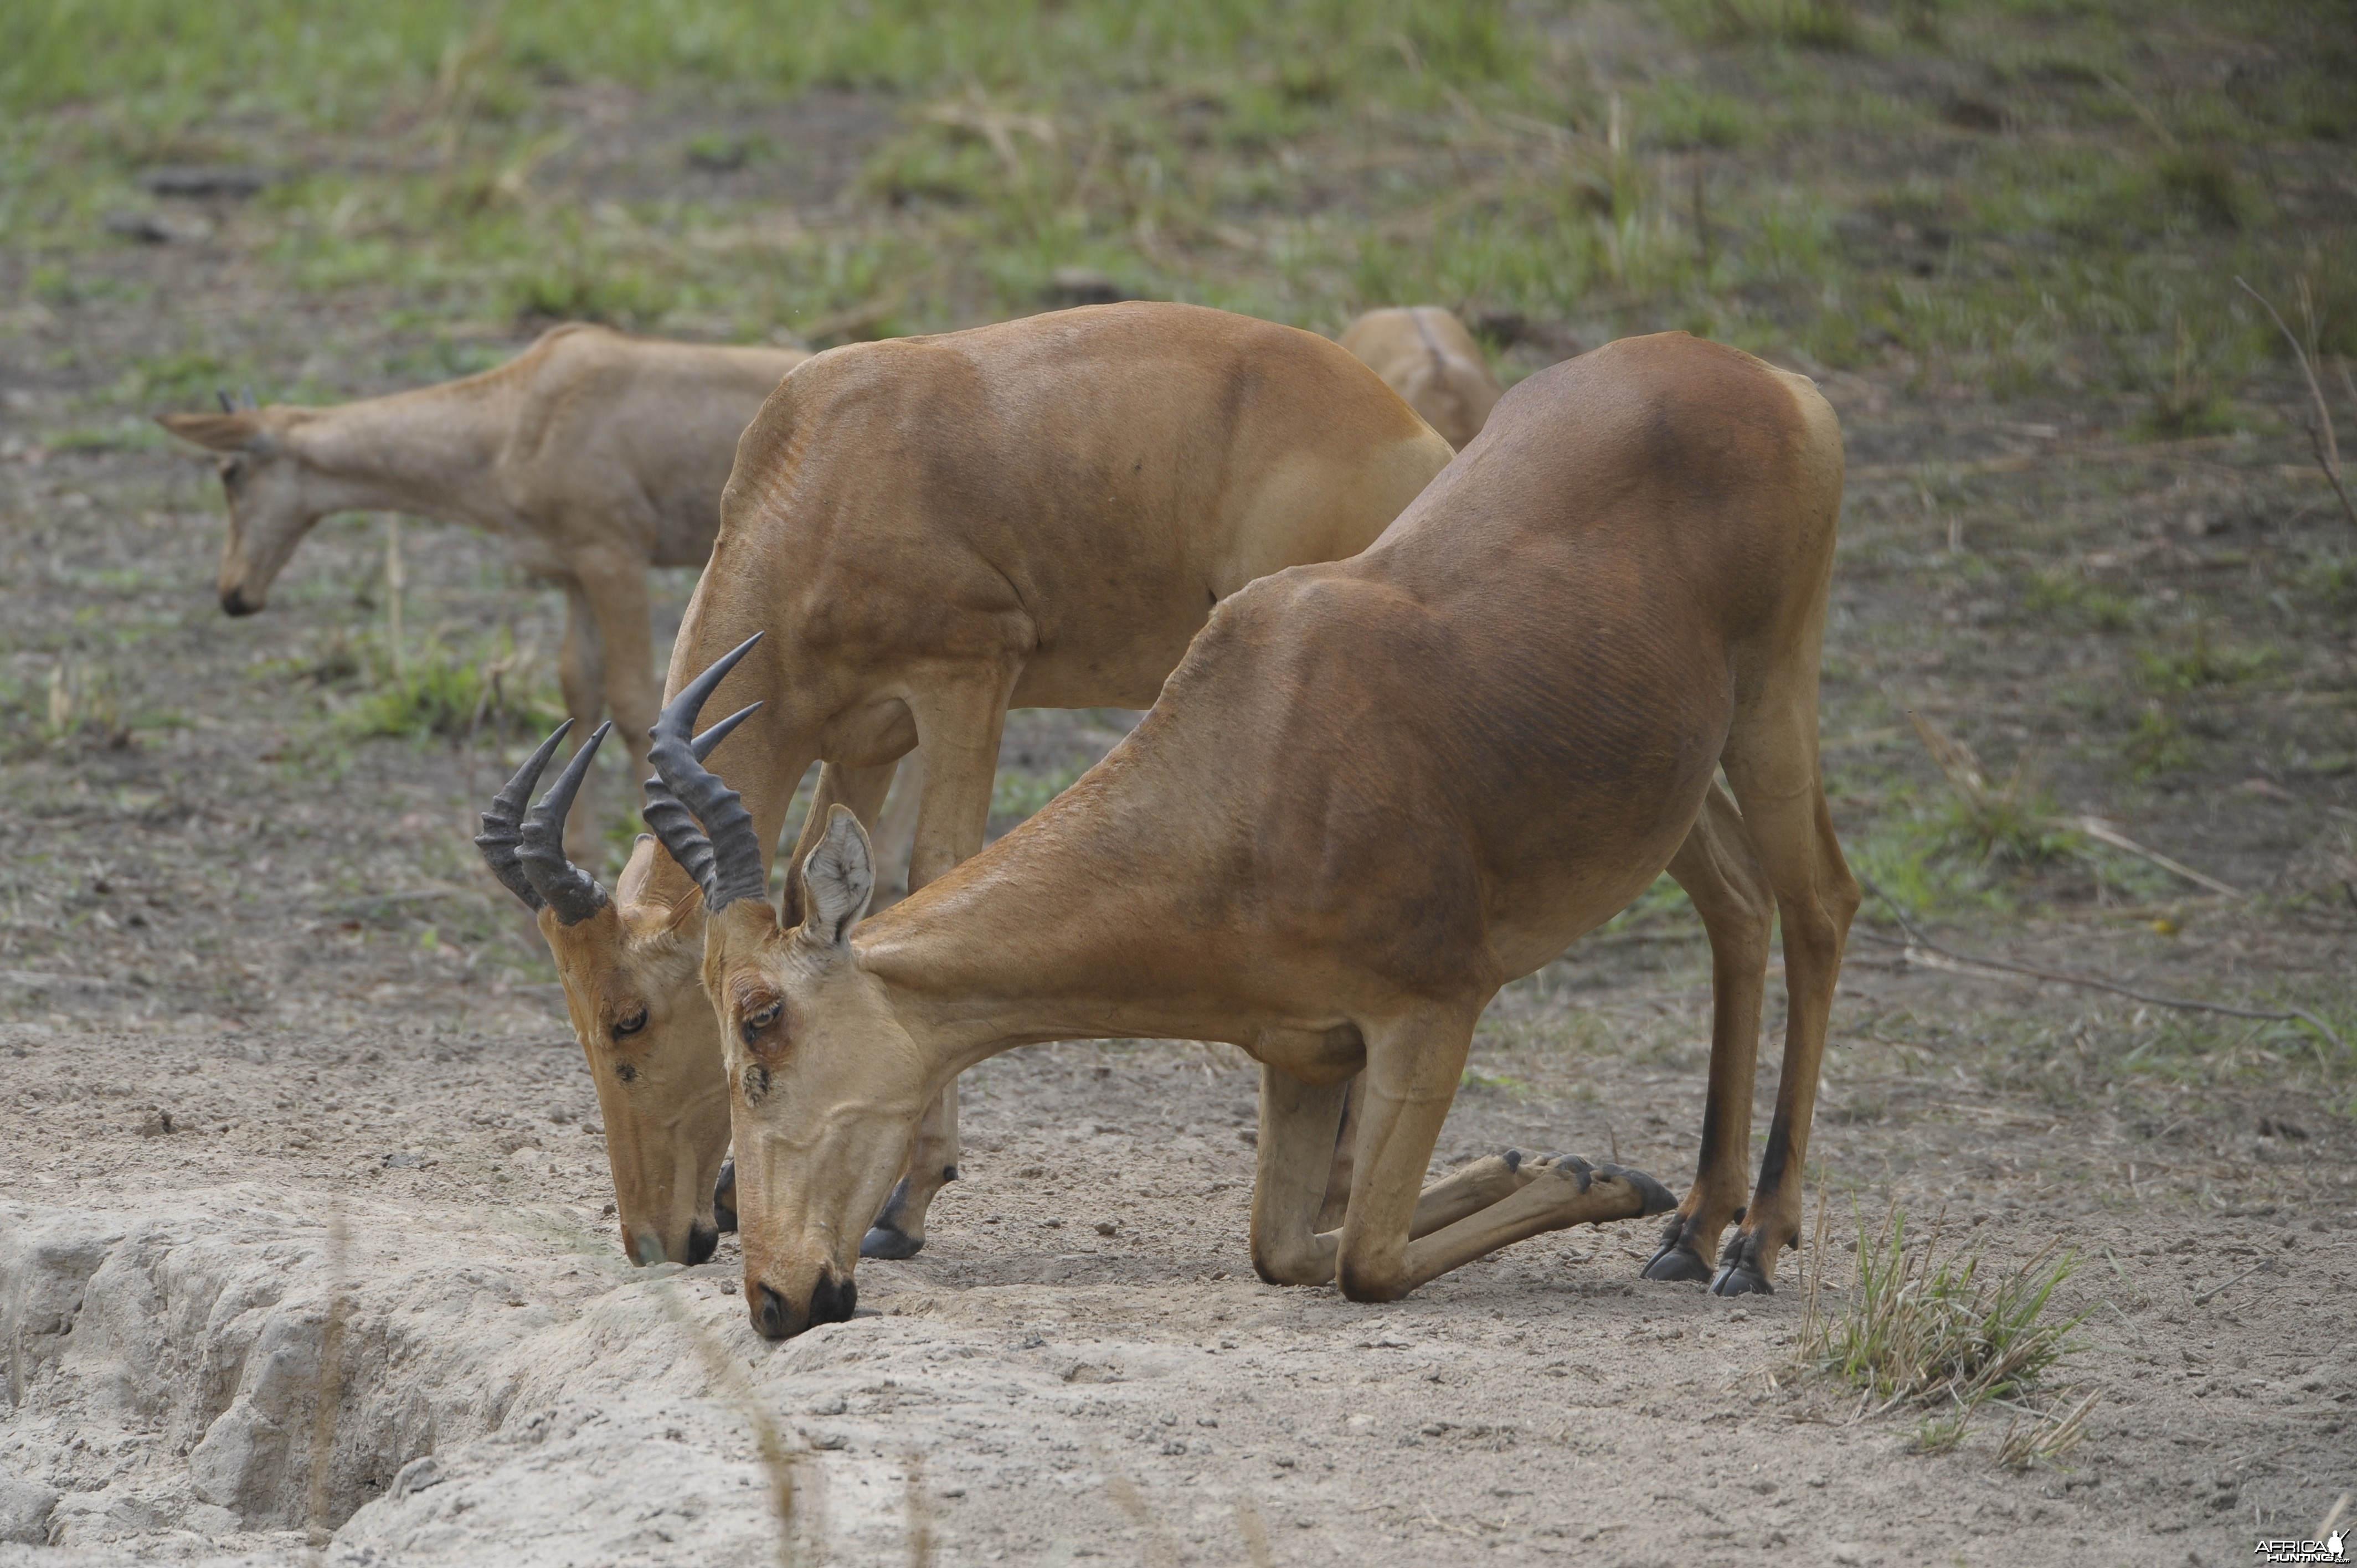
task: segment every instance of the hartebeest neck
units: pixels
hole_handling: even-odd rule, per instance
[[[1217,858],[1208,846],[1173,834],[1144,790],[1125,790],[1116,763],[1077,788],[1093,797],[1084,811],[1070,799],[1055,803],[1019,833],[858,928],[852,940],[861,968],[883,982],[904,1025],[943,1077],[1018,1045],[1070,1038],[1130,1037],[1223,1040],[1249,1048],[1274,1020],[1243,976],[1265,979],[1275,957],[1247,953],[1250,914],[1212,872]]]
[[[503,530],[518,521],[500,494],[494,469],[515,421],[521,393],[512,378],[493,375],[314,411],[288,432],[287,446],[332,492],[320,498],[338,510],[390,510]]]

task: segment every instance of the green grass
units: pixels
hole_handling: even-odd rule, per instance
[[[1991,1403],[2011,1411],[2015,1419],[1998,1445],[1997,1463],[2018,1469],[2057,1461],[2079,1441],[2093,1399],[2053,1400],[2050,1380],[2072,1349],[2070,1336],[2084,1317],[2061,1317],[2052,1310],[2054,1293],[2075,1271],[2077,1256],[2053,1244],[2007,1272],[1987,1268],[1976,1249],[1941,1260],[1938,1225],[1926,1236],[1910,1237],[1906,1215],[1894,1204],[1877,1227],[1859,1220],[1856,1242],[1857,1276],[1839,1311],[1821,1311],[1821,1283],[1814,1267],[1800,1338],[1803,1366],[1854,1388],[1885,1412],[1908,1405],[1924,1412],[1911,1444],[1919,1454],[1945,1454],[1964,1444],[1975,1413]]]
[[[1039,308],[1059,267],[1093,267],[1134,293],[1199,300],[1329,328],[1364,306],[1432,298],[1495,322],[1580,322],[1585,335],[1678,327],[1840,367],[1894,354],[2007,394],[2100,387],[2143,400],[2142,429],[2166,440],[2229,427],[2243,381],[2276,365],[2276,347],[2230,280],[2314,273],[2330,334],[2357,330],[2351,225],[2330,216],[2289,222],[2280,190],[2327,177],[2314,153],[2346,133],[2331,30],[2300,9],[2110,0],[2030,20],[2009,9],[1859,9],[1841,0],[1675,0],[1657,24],[1700,44],[1700,70],[1616,89],[1586,68],[1576,9],[1419,0],[1239,5],[1231,0],[991,0],[953,8],[892,0],[858,7],[684,0],[660,6],[522,0],[489,13],[447,0],[403,0],[326,25],[290,0],[190,8],[152,0],[38,0],[0,13],[0,222],[31,252],[34,296],[69,307],[104,290],[70,258],[122,242],[100,225],[107,211],[149,204],[133,177],[153,162],[260,161],[289,175],[256,199],[268,265],[306,293],[361,295],[414,322],[595,320],[752,340],[789,328],[823,342],[937,328]],[[822,87],[887,94],[901,116],[826,224],[757,234],[734,207],[683,196],[589,201],[560,172],[577,135],[557,94],[588,81],[711,110],[746,110]],[[2292,58],[2279,91],[2157,81],[2121,40],[2190,29],[2260,38]],[[1879,65],[1915,53],[1983,74],[2032,135],[1969,134]],[[680,170],[753,170],[802,156],[764,132],[691,124],[665,150]],[[192,340],[113,392],[115,403],[188,402],[230,355]],[[1857,153],[1891,144],[1938,152],[1936,181]],[[386,172],[345,173],[363,143]],[[1893,266],[1894,246],[1924,258],[1928,273]]]
[[[349,678],[361,683],[361,693],[337,714],[337,728],[353,738],[394,736],[468,740],[513,735],[537,738],[562,721],[565,714],[542,673],[518,657],[511,640],[502,636],[469,652],[453,649],[433,634],[395,659],[379,639],[354,639],[349,649],[330,649],[309,673],[323,682]]]
[[[1009,768],[1001,770],[994,780],[990,814],[992,820],[1017,822],[1029,818],[1072,784],[1087,769],[1082,765],[1073,765],[1039,775]]]

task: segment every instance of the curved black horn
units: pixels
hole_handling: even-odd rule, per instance
[[[221,409],[225,413],[235,413],[239,409],[228,391],[224,388],[217,387],[216,393]]]
[[[756,703],[691,740],[696,716],[717,686],[761,637],[758,632],[685,686],[663,710],[651,732],[651,757],[658,776],[648,783],[645,819],[669,853],[703,887],[708,912],[741,898],[766,898],[767,877],[752,821],[739,796],[702,766],[703,758],[760,704]]]
[[[595,879],[566,860],[562,842],[565,821],[592,758],[612,727],[609,721],[601,724],[577,750],[561,775],[523,821],[518,858],[526,876],[564,926],[576,925],[595,915],[608,901]]]
[[[694,816],[660,776],[644,781],[643,820],[678,863],[708,895],[711,889],[714,853],[711,843]],[[764,704],[758,701],[697,736],[690,749],[698,762],[704,761],[727,735]]]
[[[482,817],[483,832],[473,840],[495,877],[535,913],[546,904],[538,890],[533,886],[518,859],[522,822],[533,791],[550,759],[574,725],[568,718],[537,748],[497,795]],[[224,392],[221,397],[226,409],[229,401]]]
[[[253,386],[249,383],[242,388],[242,405],[245,410],[257,411],[259,407]]]

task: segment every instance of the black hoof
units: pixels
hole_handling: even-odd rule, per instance
[[[1701,1283],[1713,1279],[1712,1267],[1695,1252],[1674,1239],[1664,1242],[1642,1270],[1641,1277],[1653,1281]]]
[[[1674,1209],[1679,1201],[1659,1182],[1644,1173],[1608,1164],[1598,1167],[1598,1174],[1626,1180],[1638,1190],[1643,1204],[1641,1217],[1650,1217]]]
[[[735,1232],[738,1228],[736,1203],[736,1173],[732,1157],[725,1160],[717,1176],[714,1191],[715,1219],[717,1231],[723,1233]]]
[[[1753,1294],[1773,1294],[1773,1286],[1767,1269],[1760,1263],[1763,1252],[1772,1259],[1772,1253],[1757,1232],[1738,1232],[1729,1238],[1721,1256],[1720,1266],[1708,1289],[1713,1295],[1731,1296]]]
[[[879,1224],[870,1228],[863,1239],[859,1254],[864,1258],[896,1260],[909,1258],[917,1254],[924,1244],[921,1239],[912,1239],[896,1229]]]
[[[1503,1154],[1502,1157],[1510,1173],[1518,1172],[1523,1158],[1520,1151],[1510,1149]]]

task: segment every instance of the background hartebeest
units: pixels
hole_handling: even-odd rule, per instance
[[[1252,1254],[1262,1277],[1390,1300],[1472,1259],[1543,1230],[1659,1211],[1674,1201],[1647,1177],[1569,1159],[1488,1158],[1418,1193],[1480,1015],[1501,985],[1547,962],[1669,870],[1692,895],[1714,947],[1715,1033],[1700,1172],[1647,1273],[1700,1279],[1720,1231],[1741,1212],[1713,1283],[1722,1294],[1770,1289],[1776,1252],[1798,1235],[1803,1165],[1827,1015],[1857,890],[1831,829],[1817,757],[1817,673],[1844,467],[1838,425],[1813,384],[1729,349],[1674,334],[1622,341],[1534,376],[1503,400],[1488,429],[1364,554],[1274,575],[1222,604],[1139,728],[1054,803],[954,873],[859,925],[874,878],[865,833],[837,811],[802,864],[801,905],[782,922],[759,893],[761,840],[685,736],[735,656],[678,691],[658,725],[655,766],[709,836],[673,811],[658,826],[675,854],[706,878],[705,982],[727,1049],[748,1301],[759,1331],[777,1337],[851,1312],[857,1233],[901,1167],[919,1119],[954,1074],[1023,1042],[1109,1035],[1230,1041],[1264,1064]],[[1776,1115],[1749,1209],[1744,1198],[1757,1040],[1771,921],[1781,912],[1791,1005]],[[1364,1071],[1354,1180],[1340,1230],[1317,1230],[1350,1076]],[[760,752],[739,742],[729,759],[758,779]]]
[[[232,617],[256,613],[298,542],[321,517],[345,510],[387,510],[479,526],[504,536],[524,571],[563,584],[567,604],[559,675],[568,713],[586,725],[608,707],[639,765],[660,697],[651,660],[648,572],[653,566],[700,566],[707,559],[738,437],[780,379],[808,354],[791,349],[703,346],[635,338],[596,326],[556,327],[504,366],[455,381],[327,408],[284,405],[157,416],[170,433],[219,453],[231,520],[217,584],[221,606]],[[585,811],[575,832],[576,853],[586,856],[597,832],[596,813]]]
[[[1460,321],[1450,311],[1426,306],[1378,309],[1362,314],[1340,338],[1340,345],[1374,369],[1423,418],[1460,451],[1478,435],[1502,393],[1480,349]]]
[[[768,634],[736,685],[765,704],[729,753],[753,833],[772,845],[811,761],[826,763],[794,865],[813,847],[838,801],[871,822],[901,758],[921,742],[925,766],[909,882],[920,889],[982,847],[1005,713],[1009,706],[1147,706],[1217,603],[1268,572],[1362,550],[1450,459],[1449,448],[1361,362],[1317,335],[1199,306],[1146,303],[1085,307],[959,333],[837,348],[809,361],[780,385],[745,435],[722,507],[722,529],[673,650],[673,687],[753,633]],[[698,978],[705,918],[696,878],[642,841],[611,900],[554,850],[580,756],[528,822],[521,811],[545,750],[486,815],[485,855],[518,896],[539,903],[575,1025],[597,1069],[628,1251],[699,1262],[714,1245],[712,1187],[729,1134],[721,1052]],[[905,1256],[921,1244],[925,1209],[957,1164],[954,1084],[942,1082],[903,1181],[860,1222],[872,1255]],[[678,809],[650,785],[649,823]],[[767,850],[744,889],[763,889]]]

